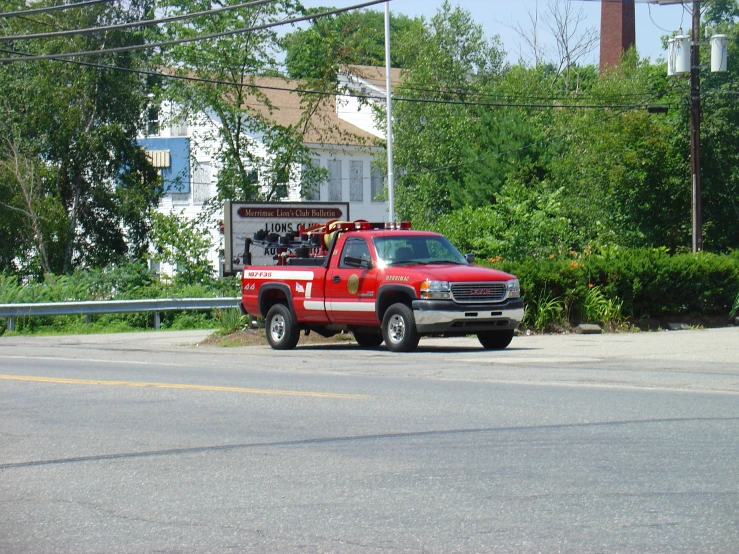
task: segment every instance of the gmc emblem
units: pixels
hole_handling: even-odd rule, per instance
[[[491,290],[487,288],[479,288],[477,289],[472,289],[470,290],[470,294],[476,296],[482,296],[491,294]]]

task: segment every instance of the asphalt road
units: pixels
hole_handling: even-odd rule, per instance
[[[505,352],[484,352],[473,339],[423,340],[419,351],[408,355],[361,349],[352,344],[304,346],[282,354],[265,347],[223,348],[193,346],[207,334],[198,332],[59,337],[0,337],[0,552],[589,552],[608,553],[739,552],[739,327],[714,330],[609,335],[517,337]]]

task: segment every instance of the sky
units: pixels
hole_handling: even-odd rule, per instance
[[[474,20],[481,25],[488,36],[499,35],[507,54],[507,62],[516,63],[521,55],[530,61],[531,56],[520,36],[511,28],[519,25],[525,29],[530,29],[529,13],[536,13],[538,5],[539,14],[543,14],[549,0],[449,0],[452,6],[458,5],[470,12]],[[661,37],[681,27],[687,32],[691,25],[691,15],[680,5],[663,5],[643,3],[637,0],[636,7],[636,47],[641,57],[650,57],[654,62],[658,57],[666,58],[666,53],[662,48]],[[435,15],[444,0],[391,0],[389,10],[411,16],[422,16],[429,19]],[[585,18],[584,25],[600,30],[600,2],[596,0],[574,0],[574,10],[582,9]],[[326,6],[345,7],[360,3],[362,0],[302,0],[303,5],[310,7]],[[599,51],[597,46],[584,62],[597,64],[599,60]],[[379,4],[371,9],[384,11],[384,4]]]

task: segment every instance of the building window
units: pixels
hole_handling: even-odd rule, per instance
[[[171,122],[170,127],[170,132],[171,136],[175,137],[182,136],[187,136],[188,128],[186,120],[177,120]]]
[[[288,188],[290,177],[289,167],[279,167],[275,174],[275,181],[273,198],[278,199],[284,199],[288,197]]]
[[[364,202],[363,185],[363,172],[364,162],[360,161],[350,161],[350,201],[359,202]]]
[[[193,202],[196,204],[202,204],[211,198],[211,168],[209,163],[198,163],[194,169],[193,173],[192,188]]]
[[[308,183],[307,176],[314,171],[312,169],[320,166],[320,158],[311,158],[311,163],[312,167],[306,164],[302,166],[301,173],[301,194],[304,199],[310,201],[320,201],[320,183],[318,182]]]
[[[342,201],[342,165],[341,160],[329,160],[328,167],[330,177],[329,186],[329,201]]]
[[[186,206],[190,205],[190,193],[171,193],[172,205],[175,206]]]
[[[376,202],[380,202],[384,201],[384,175],[382,169],[375,165],[372,166],[371,181],[371,201]]]
[[[159,105],[153,104],[149,106],[147,113],[147,124],[146,129],[147,135],[159,135]]]

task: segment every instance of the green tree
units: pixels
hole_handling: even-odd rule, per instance
[[[385,66],[385,54],[384,13],[371,10],[344,12],[336,15],[313,20],[308,28],[296,31],[285,36],[283,42],[286,54],[285,61],[289,77],[297,79],[335,79],[341,65],[353,64],[360,65]],[[402,14],[391,14],[390,25],[391,45],[402,42],[407,34],[423,25],[422,19],[409,17]],[[395,56],[393,60],[394,67],[406,67],[402,56]],[[313,8],[307,13],[317,13],[331,9],[329,8]]]
[[[481,140],[496,142],[500,135],[490,128],[483,129],[482,116],[485,108],[471,104],[487,100],[500,79],[503,66],[503,53],[497,39],[487,40],[480,26],[474,23],[469,13],[458,7],[453,9],[447,1],[429,23],[408,33],[398,46],[401,56],[408,65],[402,84],[398,89],[394,112],[395,161],[399,169],[396,192],[397,212],[400,217],[412,219],[417,225],[427,225],[454,208],[462,206],[472,198],[492,200],[500,182],[491,183],[471,194],[464,190],[467,178],[473,187],[481,182],[470,176],[483,165],[477,163],[481,149]],[[499,133],[506,133],[518,123],[512,118],[496,123]],[[437,102],[426,102],[429,98]]]
[[[211,234],[203,222],[195,220],[173,213],[166,215],[154,212],[152,216],[152,225],[151,238],[154,252],[150,259],[156,262],[164,262],[176,268],[176,279],[178,283],[188,285],[197,284],[208,281],[213,273],[213,269],[208,258],[208,254],[212,244]]]
[[[8,139],[0,143],[0,157],[6,172],[15,175],[3,185],[10,189],[5,197],[4,214],[14,213],[11,217],[0,216],[3,236],[18,235],[11,245],[12,251],[3,251],[3,268],[32,273],[68,273],[80,266],[101,266],[126,256],[139,257],[147,248],[148,208],[158,202],[157,176],[135,141],[146,97],[146,81],[135,74],[84,66],[71,61],[29,61],[3,65],[0,69],[0,134]],[[138,20],[148,16],[148,4],[135,1],[125,6],[106,4],[46,14],[42,17],[9,18],[2,29],[3,33],[13,35],[63,28],[80,28]],[[12,42],[13,50],[32,54],[105,48],[141,43],[142,33],[127,31],[93,35]],[[146,60],[140,53],[100,54],[92,62],[136,69],[145,66]],[[33,200],[23,194],[33,189]]]

